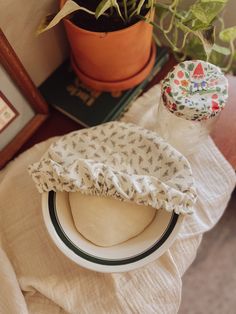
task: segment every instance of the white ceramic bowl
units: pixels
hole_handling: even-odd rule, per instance
[[[69,204],[68,193],[64,192],[56,192],[43,193],[42,200],[43,216],[49,234],[56,245],[66,256],[79,265],[88,269],[101,272],[121,272],[135,269],[155,260],[163,254],[170,246],[174,240],[181,224],[183,217],[172,212],[170,213],[165,210],[158,210],[153,222],[141,233],[137,236],[121,244],[110,247],[100,247],[93,244],[84,238],[77,230],[74,224]]]

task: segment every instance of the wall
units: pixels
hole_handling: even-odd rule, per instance
[[[224,15],[224,19],[226,27],[230,27],[236,25],[236,1],[234,0],[229,0],[229,2],[225,10]]]
[[[36,28],[43,17],[48,13],[52,13],[57,11],[59,1],[55,0],[0,0],[0,25],[11,44],[20,58],[23,64],[36,85],[38,85],[47,78],[52,71],[63,61],[68,54],[68,47],[64,31],[62,25],[57,26],[53,29],[37,37],[35,35]],[[236,5],[235,0],[230,0],[228,7],[225,13],[225,20],[227,27],[236,24]],[[193,0],[185,0],[185,5],[187,6],[191,4]],[[168,4],[171,0],[166,0]]]
[[[68,48],[63,26],[60,25],[49,31],[41,35],[37,36],[35,34],[38,24],[46,14],[56,12],[58,9],[58,1],[54,0],[0,0],[0,26],[8,40],[21,60],[24,66],[34,82],[37,86],[47,78],[53,71],[65,58],[68,54]]]

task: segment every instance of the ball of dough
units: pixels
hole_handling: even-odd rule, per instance
[[[106,247],[115,245],[126,241],[142,232],[151,222],[155,216],[157,210],[150,206],[144,206],[129,202],[123,202],[110,197],[100,197],[81,194],[80,192],[71,192],[69,195],[69,200],[73,218],[76,228],[86,239],[99,246]]]

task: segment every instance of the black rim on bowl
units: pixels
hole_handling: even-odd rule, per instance
[[[59,237],[64,244],[72,251],[81,258],[93,263],[102,265],[111,266],[117,266],[129,264],[133,263],[145,258],[154,252],[161,247],[171,234],[177,223],[179,215],[173,212],[168,225],[161,236],[152,246],[148,248],[144,251],[132,257],[121,259],[106,259],[94,256],[82,250],[74,243],[71,240],[66,234],[65,230],[62,227],[58,218],[56,204],[56,192],[50,191],[48,195],[48,207],[51,221],[56,232]]]

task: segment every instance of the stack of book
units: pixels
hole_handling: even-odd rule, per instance
[[[122,113],[128,109],[130,104],[141,94],[146,86],[161,69],[169,59],[168,49],[158,47],[156,59],[153,69],[147,78],[137,86],[131,89],[118,93],[100,92],[92,90],[82,84],[71,69],[69,60],[66,61],[38,88],[47,102],[54,107],[80,124],[86,127],[94,126],[103,123],[113,120],[118,120]]]

